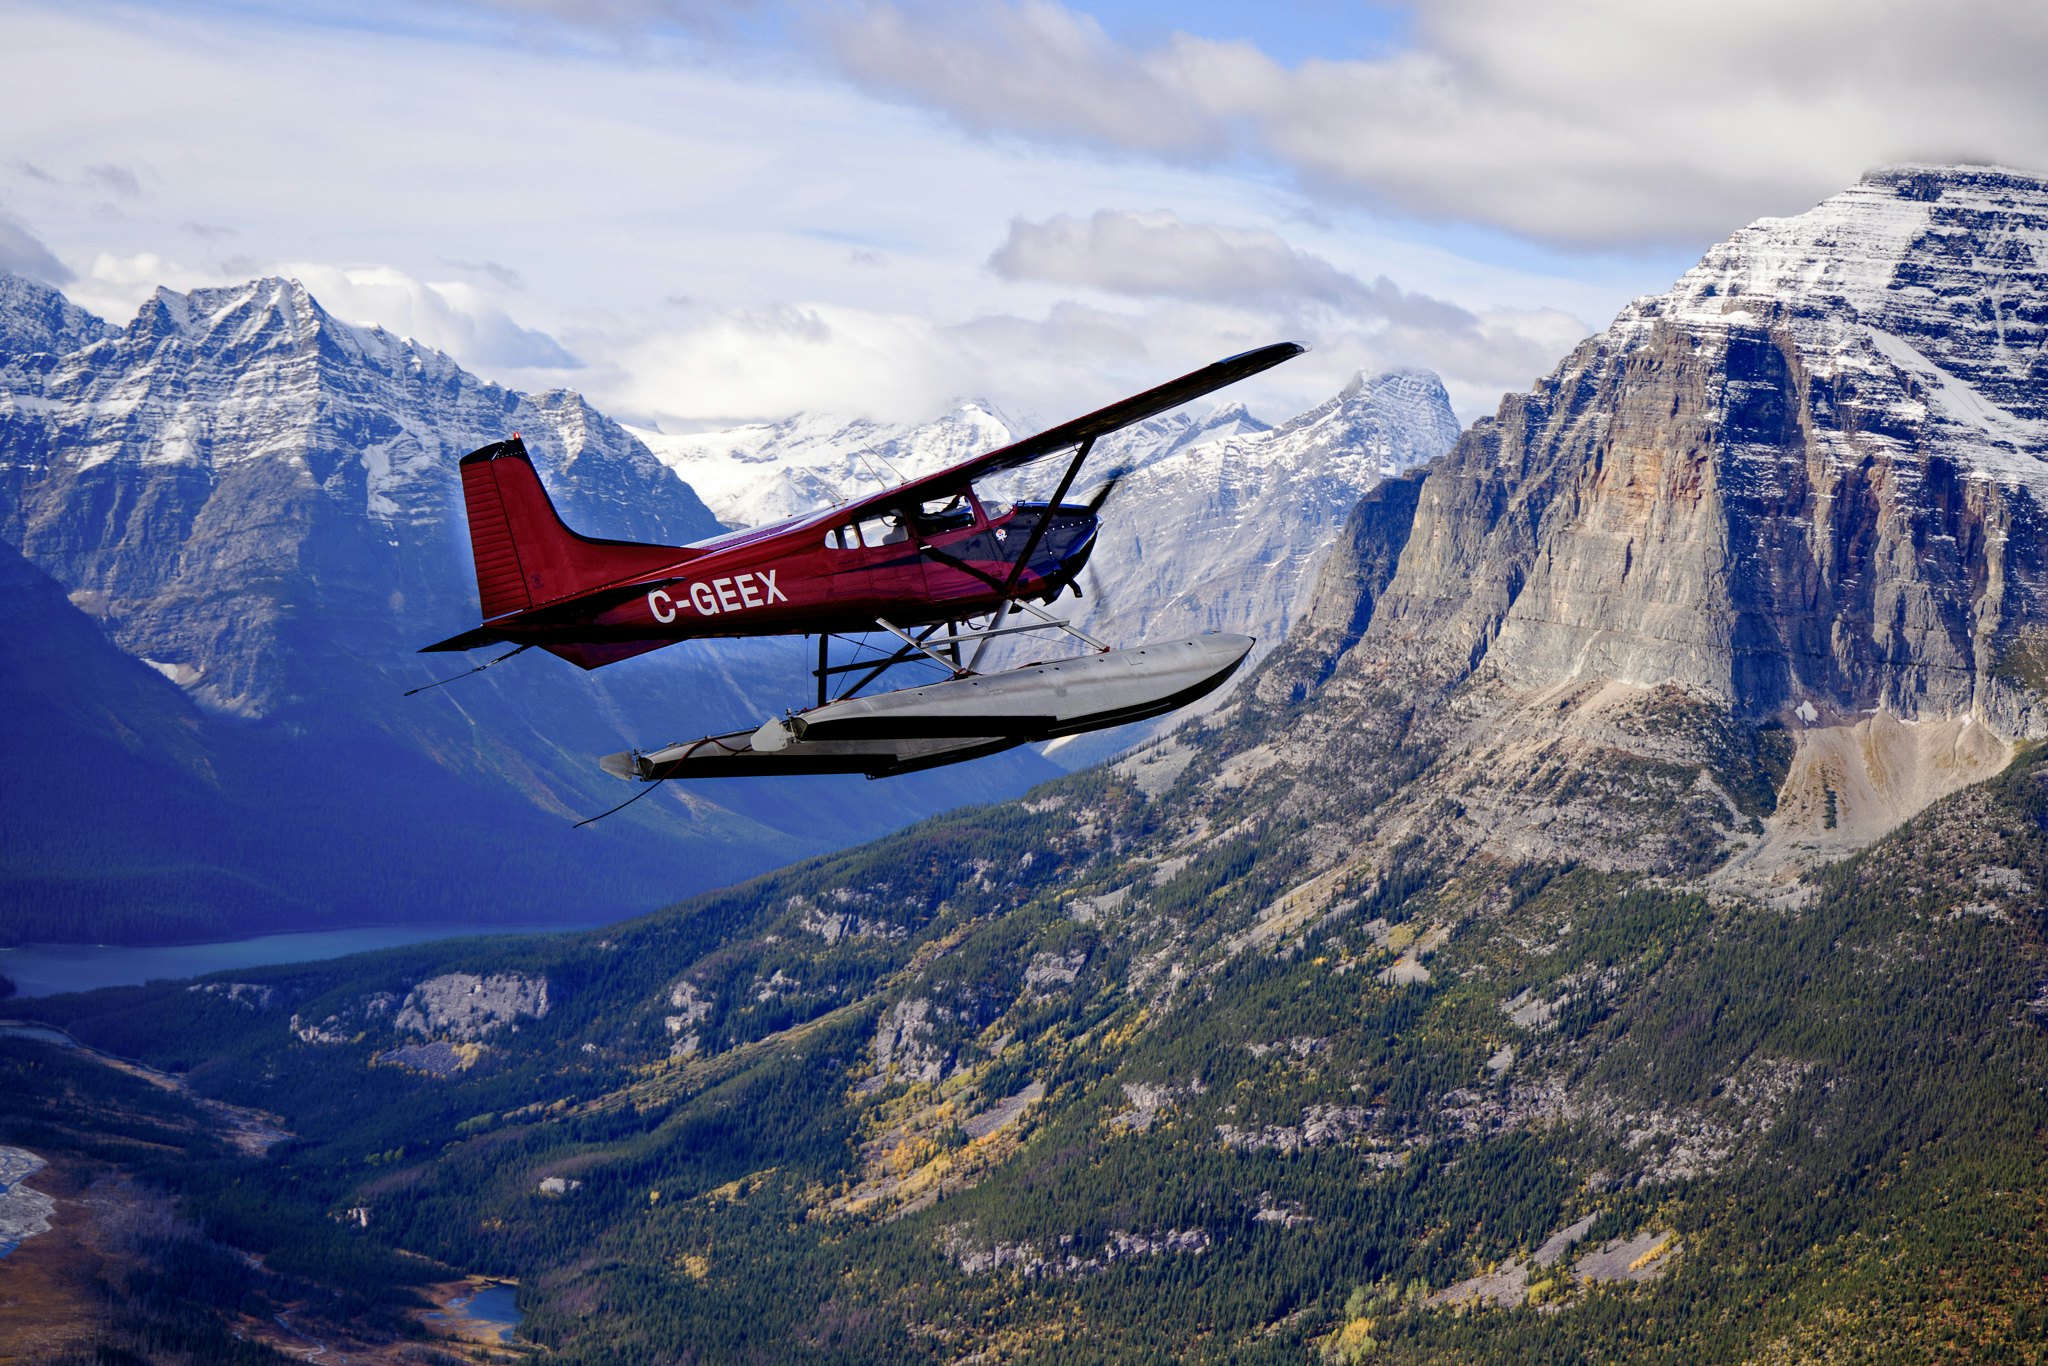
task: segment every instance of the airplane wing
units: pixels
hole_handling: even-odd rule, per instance
[[[852,501],[830,511],[831,518],[853,520],[874,509],[893,507],[954,493],[974,479],[1012,469],[1148,419],[1303,354],[1307,347],[1286,341],[1240,353],[1103,408],[940,471]]]

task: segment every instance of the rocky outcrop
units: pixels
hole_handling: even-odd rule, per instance
[[[420,982],[408,993],[394,1020],[395,1027],[430,1036],[442,1036],[463,1041],[476,1041],[507,1025],[516,1027],[517,1020],[543,1018],[549,1011],[548,984],[544,977],[528,978],[514,972],[485,975],[450,973]]]
[[[0,1257],[4,1257],[24,1240],[49,1231],[56,1203],[49,1195],[25,1186],[23,1181],[48,1165],[40,1155],[18,1147],[0,1146]]]
[[[921,997],[896,1002],[878,1021],[869,1049],[872,1068],[870,1082],[884,1084],[894,1081],[937,1082],[947,1074],[950,1055],[937,1039],[932,1002]]]
[[[1278,645],[1301,611],[1322,561],[1361,496],[1448,451],[1460,432],[1440,380],[1428,372],[1401,370],[1369,377],[1361,374],[1332,399],[1272,430],[1249,427],[1241,421],[1139,466],[1115,492],[1115,513],[1103,527],[1091,569],[1104,598],[1088,621],[1118,640],[1165,638],[1205,631],[1239,632],[1259,637],[1258,659]]]
[[[18,369],[29,373],[50,362],[35,360],[36,356],[53,357],[83,348],[110,336],[116,331],[97,317],[71,303],[56,290],[20,276],[0,270],[0,370]]]

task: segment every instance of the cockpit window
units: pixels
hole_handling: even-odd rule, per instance
[[[974,508],[962,494],[925,501],[920,505],[917,515],[918,526],[925,535],[973,527],[975,517]]]
[[[862,543],[869,548],[907,542],[911,535],[900,514],[890,513],[881,516],[864,519],[859,523],[859,532]]]
[[[831,529],[826,533],[825,544],[828,549],[841,550],[858,548],[860,544],[856,528],[851,524]]]

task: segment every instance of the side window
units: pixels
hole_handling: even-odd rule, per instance
[[[858,548],[860,543],[854,525],[848,525],[829,530],[825,536],[825,544],[828,549],[841,550]]]
[[[909,533],[900,516],[894,513],[862,520],[859,524],[861,542],[870,548],[909,541]]]

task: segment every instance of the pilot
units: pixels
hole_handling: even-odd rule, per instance
[[[925,504],[920,515],[916,519],[919,528],[926,534],[930,534],[967,528],[973,524],[974,517],[963,496],[957,494],[937,509],[930,503]]]

